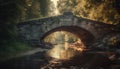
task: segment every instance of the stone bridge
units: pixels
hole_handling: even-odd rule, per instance
[[[83,18],[75,16],[71,13],[70,12],[66,12],[62,15],[51,17],[45,18],[34,20],[23,22],[19,23],[17,26],[17,33],[20,38],[25,42],[32,45],[39,45],[42,41],[43,43],[43,39],[48,35],[56,31],[62,31],[60,30],[70,32],[79,37],[85,45],[89,45],[93,43],[93,42],[106,36],[114,33],[115,31],[116,33],[116,26],[107,24],[100,22],[95,21]]]

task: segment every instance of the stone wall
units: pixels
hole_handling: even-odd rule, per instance
[[[99,22],[94,21],[92,20],[86,19],[79,17],[74,16],[72,13],[68,12],[66,13],[65,13],[62,15],[57,16],[53,17],[46,18],[34,20],[30,21],[22,22],[17,25],[17,33],[20,38],[25,42],[32,45],[38,45],[42,42],[41,38],[47,33],[50,31],[54,30],[56,28],[61,27],[61,28],[63,31],[62,27],[67,27],[71,26],[70,27],[74,26],[75,28],[75,26],[80,28],[80,30],[84,30],[87,31],[88,34],[92,34],[94,36],[95,40],[104,37],[104,35],[109,34],[116,31],[115,28],[115,26],[106,24]],[[88,39],[90,39],[88,38],[92,36],[90,35],[91,36],[87,36],[84,38]],[[78,30],[77,32],[82,33],[80,34],[84,33]],[[73,29],[72,27],[71,29]]]

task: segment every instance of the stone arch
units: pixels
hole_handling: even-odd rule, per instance
[[[93,43],[93,42],[95,38],[93,34],[86,30],[77,26],[60,26],[62,27],[58,27],[51,30],[45,33],[44,34],[44,35],[39,39],[43,41],[44,38],[50,34],[55,32],[58,31],[64,31],[69,32],[75,35],[80,38],[83,43],[87,46],[88,46]]]

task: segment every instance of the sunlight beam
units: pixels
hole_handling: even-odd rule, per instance
[[[59,15],[60,14],[58,8],[57,10],[58,1],[60,0],[51,0],[53,3],[55,8],[54,11],[55,15]]]

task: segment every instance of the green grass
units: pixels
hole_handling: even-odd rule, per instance
[[[31,47],[26,44],[23,43],[18,41],[13,41],[12,43],[12,41],[9,43],[6,42],[6,44],[2,44],[4,45],[0,48],[0,59],[4,58],[8,58],[12,56],[16,56],[14,55],[25,52],[32,49]]]

